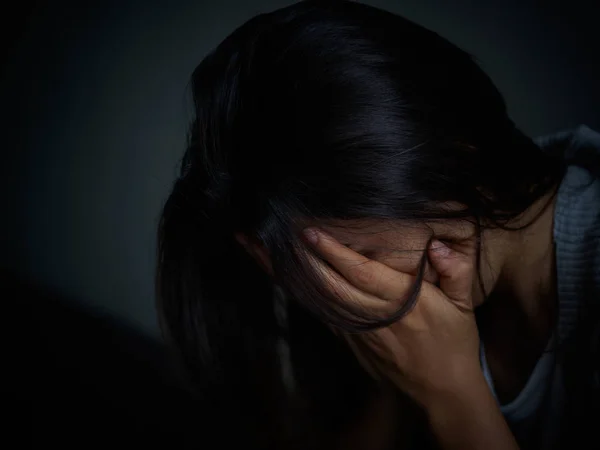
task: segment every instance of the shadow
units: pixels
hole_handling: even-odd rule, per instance
[[[202,419],[198,403],[185,387],[165,349],[161,344],[136,333],[111,317],[87,311],[51,293],[3,272],[0,276],[0,297],[8,306],[9,335],[5,343],[9,354],[15,354],[15,362],[8,365],[9,371],[15,370],[17,382],[9,394],[14,400],[12,420],[19,418],[22,407],[28,408],[25,423],[15,423],[15,428],[25,425],[31,429],[20,435],[31,441],[32,448],[40,448],[55,444],[60,448],[94,448],[108,445],[119,448],[149,446],[153,448],[208,448],[202,441]],[[18,445],[14,448],[29,448],[29,445]]]

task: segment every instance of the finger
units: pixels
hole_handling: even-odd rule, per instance
[[[383,264],[368,258],[341,244],[328,234],[314,228],[309,228],[316,233],[317,240],[310,242],[315,251],[328,262],[348,281],[362,291],[384,300],[394,302],[410,291],[415,281],[413,276],[397,271]]]
[[[452,249],[438,240],[434,240],[429,248],[429,258],[434,268],[438,273],[440,277],[439,285],[441,289],[447,297],[461,305],[466,307],[471,308],[471,293],[473,278],[474,259],[472,254],[467,254],[456,251]]]
[[[331,293],[333,297],[345,304],[353,307],[375,312],[384,312],[388,312],[386,307],[394,306],[394,304],[359,289],[338,273],[330,269],[324,262],[309,254],[307,255],[316,271],[319,272],[325,281],[326,288]],[[385,311],[381,310],[385,308]]]

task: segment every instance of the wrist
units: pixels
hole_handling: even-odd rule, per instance
[[[470,378],[470,384],[457,385],[456,389],[452,391],[441,392],[436,396],[431,396],[425,409],[431,431],[443,449],[474,449],[502,450],[511,449],[518,449],[518,446],[483,375]]]
[[[488,404],[492,402],[496,405],[496,401],[488,385],[480,366],[476,365],[469,368],[465,367],[453,375],[448,375],[445,382],[427,390],[420,403],[427,411],[431,409],[444,408],[446,404],[455,405],[458,401],[462,404],[477,404],[483,401]]]
[[[462,410],[473,413],[476,411],[488,408],[500,409],[482,373],[481,377],[475,376],[471,377],[463,383],[455,384],[453,389],[449,389],[432,394],[427,398],[424,406],[428,414],[434,416],[442,416],[458,410]]]

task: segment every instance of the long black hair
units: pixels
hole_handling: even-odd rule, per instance
[[[416,284],[405,307],[391,318],[378,318],[344,308],[328,292],[307,259],[307,248],[299,236],[302,224],[344,219],[404,220],[422,222],[432,219],[468,220],[476,225],[478,238],[484,226],[511,229],[508,223],[557,186],[565,171],[563,161],[546,154],[510,120],[501,94],[471,55],[434,33],[406,19],[374,7],[350,1],[304,1],[252,18],[233,32],[195,68],[191,81],[195,110],[181,172],[163,209],[159,228],[157,281],[158,307],[165,335],[178,349],[214,418],[213,429],[226,420],[232,435],[242,435],[259,448],[284,448],[283,440],[302,442],[285,419],[293,414],[309,436],[321,436],[327,427],[332,434],[353,419],[376,386],[362,371],[347,348],[328,330],[327,323],[355,333],[388,324],[402,316],[416,301],[427,257],[424,251]],[[281,376],[280,342],[289,344],[297,385],[306,406],[295,414]],[[242,232],[269,250],[274,272],[272,280],[234,239],[234,232]],[[287,321],[278,320],[273,285],[279,286],[288,297]],[[297,445],[315,449],[322,440],[318,437]],[[465,208],[449,210],[446,202],[457,202]]]

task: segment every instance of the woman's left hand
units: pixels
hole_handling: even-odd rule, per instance
[[[388,379],[424,407],[441,395],[469,389],[473,382],[484,382],[479,360],[479,338],[471,297],[471,290],[474,271],[475,252],[467,249],[460,251],[452,249],[435,240],[427,250],[429,259],[440,278],[440,288],[424,280],[416,304],[410,312],[392,325],[372,331],[352,334],[333,329],[338,334],[345,338],[363,367],[375,377]],[[416,277],[395,270],[383,264],[365,257],[339,243],[329,235],[318,229],[318,240],[312,246],[319,255],[333,266],[335,272],[317,259],[313,258],[316,265],[331,283],[329,287],[336,297],[349,305],[388,315],[398,310],[414,284]]]

